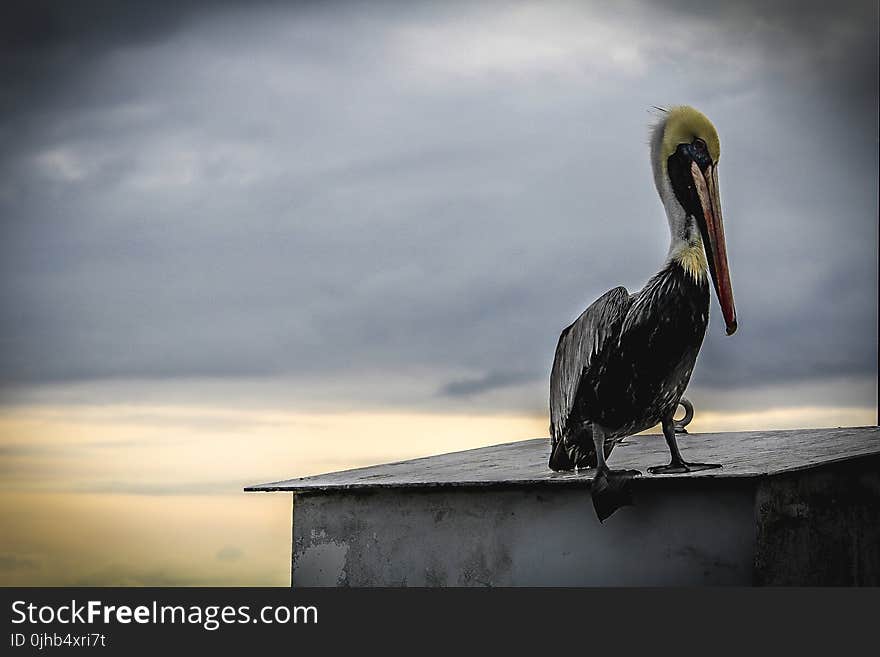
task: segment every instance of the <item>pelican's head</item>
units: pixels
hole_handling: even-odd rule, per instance
[[[736,331],[737,323],[729,272],[718,184],[717,168],[720,155],[720,143],[716,129],[705,115],[690,106],[677,106],[666,111],[654,129],[651,142],[652,160],[656,187],[666,210],[672,234],[670,257],[678,259],[693,276],[705,276],[705,268],[709,269],[724,317],[728,336]]]

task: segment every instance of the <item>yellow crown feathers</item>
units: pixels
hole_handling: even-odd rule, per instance
[[[698,137],[706,143],[712,161],[717,163],[720,157],[720,142],[716,129],[709,119],[702,113],[690,106],[676,106],[667,110],[665,125],[662,143],[662,164],[665,169],[667,159],[674,153],[679,144],[690,143]]]

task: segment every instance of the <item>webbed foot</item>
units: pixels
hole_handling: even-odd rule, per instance
[[[596,514],[601,522],[611,516],[615,511],[623,506],[633,505],[632,493],[628,483],[636,476],[642,475],[639,470],[611,470],[604,466],[598,470],[592,483],[591,496]]]
[[[678,462],[673,462],[667,465],[649,467],[648,472],[652,474],[668,474],[687,473],[710,469],[722,468],[721,464],[693,463],[682,461]]]

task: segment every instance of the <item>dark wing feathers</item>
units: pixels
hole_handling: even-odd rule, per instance
[[[588,307],[575,322],[562,332],[557,347],[550,382],[550,406],[551,430],[555,442],[561,437],[573,408],[579,384],[584,374],[589,368],[595,357],[610,340],[618,340],[621,326],[633,299],[624,287],[617,287],[604,294]]]

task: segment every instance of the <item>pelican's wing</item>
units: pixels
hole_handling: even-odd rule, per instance
[[[625,287],[617,287],[604,294],[586,309],[576,321],[561,333],[557,347],[550,382],[550,406],[551,430],[554,443],[561,437],[573,408],[579,386],[584,374],[588,371],[595,358],[610,341],[618,339],[623,321],[633,301]]]

